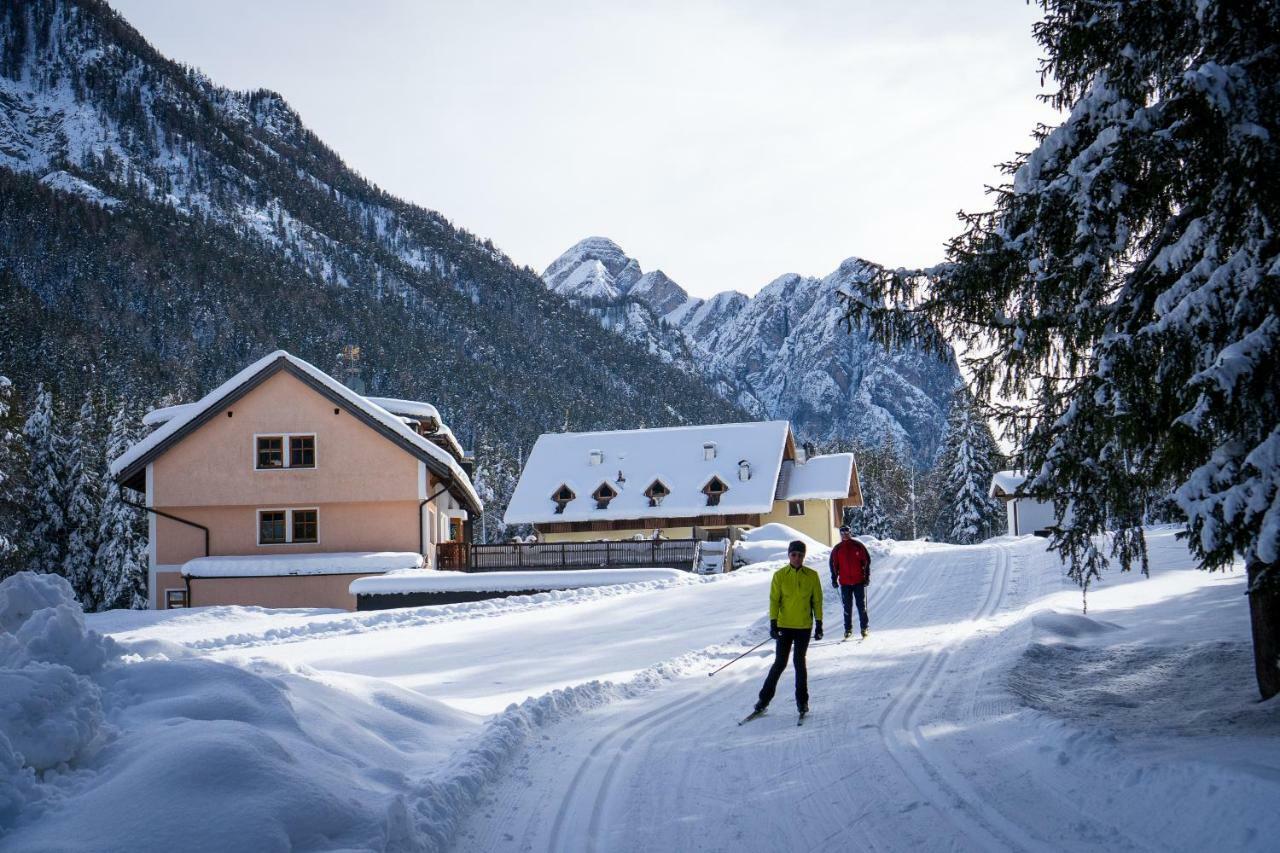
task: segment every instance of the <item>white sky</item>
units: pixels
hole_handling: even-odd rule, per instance
[[[851,254],[893,265],[924,265],[940,260],[946,239],[957,233],[956,210],[985,208],[983,186],[1000,180],[995,164],[1031,147],[1030,131],[1053,114],[1034,97],[1041,89],[1031,28],[1039,11],[1022,0],[802,2],[424,2],[420,0],[112,0],[113,5],[167,56],[204,69],[217,83],[239,89],[266,87],[281,92],[312,129],[354,168],[394,194],[439,212],[539,271],[582,236],[610,236],[647,269],[660,268],[697,296],[732,288],[752,293],[785,271],[824,276]]]

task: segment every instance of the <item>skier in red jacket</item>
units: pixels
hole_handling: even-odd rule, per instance
[[[841,541],[831,550],[829,561],[832,587],[840,589],[844,613],[845,640],[852,636],[852,607],[856,601],[862,637],[866,638],[870,630],[866,604],[866,588],[870,580],[870,556],[865,546],[852,537],[849,526],[841,526],[840,531]]]

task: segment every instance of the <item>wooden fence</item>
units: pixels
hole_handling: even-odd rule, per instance
[[[697,539],[649,539],[592,542],[475,544],[465,543],[443,543],[437,546],[438,568],[473,572],[641,567],[672,568],[693,571],[697,565],[703,543]]]

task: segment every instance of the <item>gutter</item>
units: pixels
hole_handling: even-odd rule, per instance
[[[419,506],[419,514],[420,518],[419,529],[419,535],[420,543],[419,552],[421,556],[426,557],[425,542],[426,537],[424,511],[427,504],[447,491],[452,481],[449,481],[438,490],[425,499],[421,500]]]
[[[208,527],[130,500],[125,496],[125,486],[119,486],[119,497],[122,503],[133,508],[178,522],[185,525],[196,528],[202,531],[204,535],[204,557],[210,557],[210,532]],[[188,607],[192,606],[191,583],[190,578],[183,574],[186,591],[186,599]]]
[[[208,527],[130,500],[124,494],[125,490],[123,486],[119,486],[119,495],[121,502],[128,506],[196,528],[202,531],[204,535],[204,557],[210,557],[210,532]]]

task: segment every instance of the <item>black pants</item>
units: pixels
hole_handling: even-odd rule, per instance
[[[841,585],[840,589],[842,599],[844,615],[844,627],[846,632],[850,632],[852,628],[852,608],[855,601],[857,608],[861,630],[866,630],[869,625],[866,603],[866,583],[853,585]]]
[[[810,629],[778,628],[780,636],[776,641],[775,660],[760,691],[756,709],[766,708],[775,695],[778,682],[786,666],[788,655],[792,656],[795,672],[795,697],[798,708],[807,708],[808,702],[806,653],[810,638]]]

